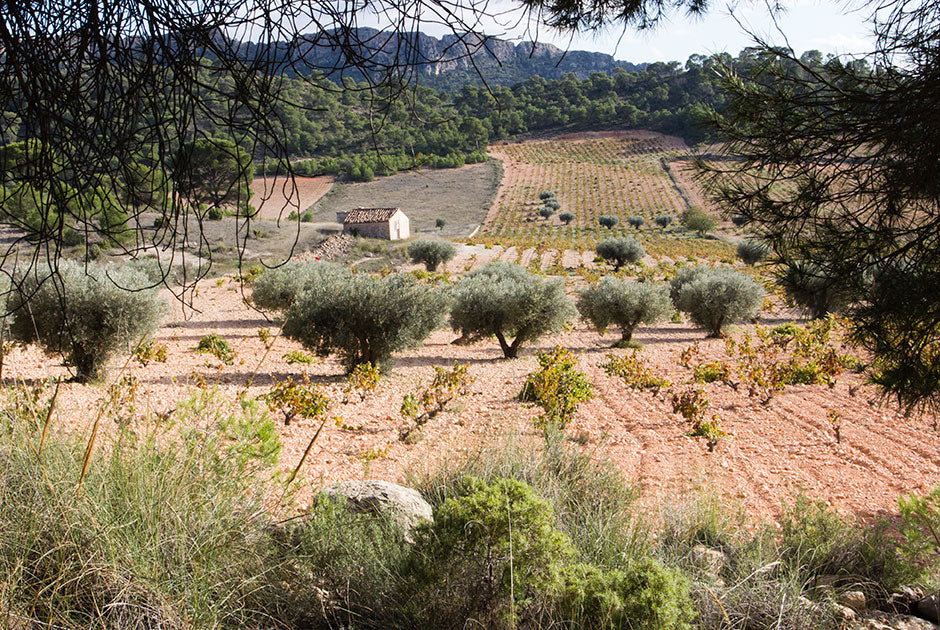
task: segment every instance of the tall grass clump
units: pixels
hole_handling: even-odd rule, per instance
[[[36,342],[47,352],[64,354],[67,363],[74,367],[76,380],[85,381],[103,378],[109,360],[120,351],[129,351],[155,331],[166,306],[149,279],[143,273],[128,267],[85,266],[73,261],[61,260],[56,271],[47,267],[37,266],[25,275],[16,275],[6,308],[13,313],[10,331],[12,338],[24,343]]]
[[[22,621],[34,619],[37,627],[100,628],[215,628],[265,624],[257,599],[268,578],[267,550],[259,537],[266,521],[264,471],[270,471],[280,447],[271,424],[255,404],[247,403],[231,414],[217,413],[218,402],[210,391],[178,404],[174,437],[157,424],[123,428],[99,441],[79,487],[86,443],[45,432],[46,407],[22,405],[28,394],[21,386],[2,413],[3,484],[0,488],[0,583],[16,586],[3,595],[9,612]]]

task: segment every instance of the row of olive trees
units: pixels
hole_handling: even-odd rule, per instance
[[[443,326],[449,314],[450,326],[467,338],[496,337],[505,358],[516,358],[521,346],[563,328],[578,312],[602,332],[613,324],[621,328],[623,344],[629,344],[638,324],[653,324],[671,315],[674,306],[715,337],[733,322],[755,318],[762,302],[763,288],[750,277],[730,270],[702,266],[682,268],[670,286],[633,282],[611,277],[580,293],[577,309],[565,292],[562,278],[542,278],[513,263],[493,262],[465,275],[457,284],[443,289],[421,283],[410,274],[392,274],[381,277],[355,273],[337,264],[293,262],[265,273],[255,283],[252,299],[258,307],[284,313],[284,334],[321,355],[340,354],[348,370],[367,362],[388,369],[392,353],[419,345],[431,332]],[[2,338],[38,344],[46,351],[64,354],[79,381],[101,378],[110,358],[153,334],[167,305],[151,287],[154,281],[139,267],[86,266],[63,260],[56,275],[49,271],[14,277],[8,291],[7,308],[11,315],[3,321]]]
[[[513,263],[493,262],[469,273],[454,285],[442,289],[422,283],[407,273],[377,277],[356,273],[335,264],[294,262],[265,273],[255,281],[252,300],[259,308],[281,312],[285,319],[283,333],[320,355],[339,354],[348,370],[368,361],[387,370],[393,353],[418,346],[431,332],[443,326],[449,315],[449,326],[467,338],[496,337],[505,358],[516,358],[522,345],[562,329],[578,312],[602,332],[614,324],[622,329],[622,344],[630,344],[634,329],[641,323],[653,324],[671,315],[674,307],[689,314],[691,320],[716,337],[731,323],[755,318],[762,303],[763,288],[748,276],[726,269],[714,269],[704,266],[684,268],[671,286],[634,282],[611,277],[580,293],[577,308],[565,292],[562,278],[542,278]]]

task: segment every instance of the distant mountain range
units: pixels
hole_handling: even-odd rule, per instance
[[[339,68],[347,67],[350,59],[355,59],[376,74],[380,74],[399,60],[405,60],[413,70],[412,77],[420,83],[440,90],[455,91],[468,84],[482,85],[481,74],[489,84],[512,85],[536,75],[549,79],[560,78],[563,73],[572,73],[582,79],[594,72],[609,73],[620,67],[628,71],[642,70],[647,65],[615,60],[612,55],[583,51],[565,51],[551,44],[526,42],[516,43],[496,38],[449,35],[439,38],[421,33],[390,33],[364,27],[340,34],[336,32],[303,35],[292,42],[281,42],[261,48],[258,44],[246,43],[240,45],[249,56],[273,59],[289,74],[305,73],[317,68],[335,80],[340,78]],[[361,80],[362,74],[344,69],[342,75]]]

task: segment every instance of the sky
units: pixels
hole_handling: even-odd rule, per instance
[[[766,5],[761,1],[741,2],[734,8],[722,0],[713,1],[711,7],[703,18],[689,18],[680,13],[672,13],[664,23],[649,31],[639,31],[629,28],[608,29],[596,34],[580,34],[574,37],[541,26],[538,31],[538,41],[551,43],[570,50],[586,50],[611,54],[617,59],[633,62],[656,61],[685,61],[692,54],[708,54],[727,52],[735,55],[744,47],[754,44],[746,29],[770,39],[773,44],[788,44],[799,53],[813,49],[835,54],[863,54],[872,50],[873,42],[866,9],[855,9],[843,2],[820,2],[816,0],[780,0],[785,9],[777,17],[778,31]],[[532,39],[532,33],[521,28],[507,29],[493,26],[485,29],[489,34],[510,39]]]

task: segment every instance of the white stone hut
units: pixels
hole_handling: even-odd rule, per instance
[[[342,224],[344,234],[350,234],[365,237],[392,240],[406,239],[410,237],[410,220],[398,207],[393,208],[359,208],[345,212],[337,212],[337,222]]]

